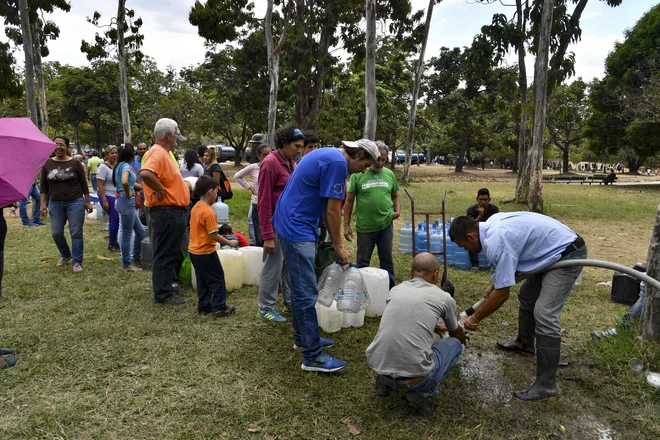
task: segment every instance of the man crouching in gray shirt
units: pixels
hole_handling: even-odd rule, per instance
[[[429,253],[420,253],[413,260],[410,279],[391,289],[376,338],[366,350],[367,362],[376,374],[376,383],[377,393],[381,396],[387,396],[400,389],[406,390],[404,397],[417,411],[426,416],[434,414],[435,409],[433,398],[438,392],[436,387],[456,363],[462,352],[465,339],[464,329],[457,324],[456,303],[452,297],[437,286],[441,266],[435,256]],[[444,331],[445,325],[451,337],[434,342],[434,336]],[[444,320],[444,325],[438,323]]]

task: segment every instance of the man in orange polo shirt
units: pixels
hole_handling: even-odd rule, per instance
[[[179,260],[180,249],[187,229],[190,194],[177,165],[171,159],[170,154],[177,145],[177,140],[186,140],[180,133],[177,123],[173,120],[164,118],[157,122],[154,129],[155,142],[141,168],[140,175],[144,183],[145,200],[150,212],[149,227],[153,250],[152,277],[155,302],[160,304],[183,305],[186,301],[174,296],[172,283],[173,275]]]

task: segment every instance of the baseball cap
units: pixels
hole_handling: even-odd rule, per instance
[[[356,141],[342,141],[342,144],[348,148],[363,149],[371,156],[374,161],[377,161],[380,156],[380,152],[378,147],[375,142],[367,139],[360,139]]]
[[[255,143],[260,144],[265,143],[266,139],[266,136],[263,134],[259,133],[255,133],[250,140],[249,143]]]
[[[182,135],[178,126],[178,124],[176,129],[177,139],[180,141],[184,141],[188,139]]]

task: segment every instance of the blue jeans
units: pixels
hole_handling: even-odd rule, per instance
[[[97,180],[97,176],[96,174],[92,174],[90,175],[90,179],[92,186],[93,189],[96,193],[98,190]]]
[[[437,394],[437,384],[443,380],[454,366],[462,353],[464,348],[460,341],[456,338],[451,337],[435,342],[432,346],[432,356],[434,363],[433,369],[425,376],[418,381],[407,379],[398,379],[388,376],[377,375],[377,380],[386,385],[395,388],[417,393],[425,397],[433,396]]]
[[[118,246],[119,215],[115,207],[115,197],[106,195],[106,198],[108,202],[109,208],[107,212],[109,219],[109,236],[108,247],[113,247]]]
[[[149,229],[152,241],[153,258],[152,267],[152,281],[154,293],[154,300],[158,303],[167,301],[173,294],[173,288],[172,284],[175,271],[181,260],[181,246],[187,231],[188,219],[188,210],[160,210],[156,208],[150,208],[150,216]]]
[[[197,284],[198,302],[198,311],[209,311],[213,312],[225,310],[228,308],[226,304],[227,292],[224,273],[218,254],[215,251],[209,254],[195,254],[189,253],[190,260],[195,270],[195,275]]]
[[[84,198],[68,201],[60,201],[50,200],[48,208],[49,214],[51,218],[50,224],[52,237],[59,251],[62,258],[68,258],[72,257],[73,264],[82,264],[83,260],[84,245],[83,236],[83,227],[85,216],[85,209]],[[64,232],[64,227],[68,220],[72,245],[70,251]]]
[[[132,261],[141,260],[141,242],[144,236],[144,229],[136,214],[135,205],[135,197],[127,198],[123,192],[122,192],[116,202],[115,208],[119,214],[122,228],[122,233],[120,239],[120,246],[122,253],[122,261],[123,267],[128,267]],[[135,232],[133,246],[133,256],[130,255],[130,248],[131,232]]]
[[[645,294],[646,290],[646,286],[643,281],[640,286],[640,294],[638,299],[628,312],[623,316],[621,324],[625,327],[629,325],[630,321],[639,319],[642,311]]]
[[[289,276],[291,301],[293,309],[292,322],[294,329],[294,339],[297,346],[302,347],[302,352],[305,359],[314,360],[323,352],[320,340],[318,321],[315,306],[318,294],[315,271],[316,241],[292,242],[280,236],[279,237],[280,250],[284,257]]]
[[[40,192],[35,183],[31,187],[26,199],[21,201],[19,207],[20,216],[23,224],[25,225],[31,222],[36,223],[40,221],[40,209],[41,205],[40,198]],[[27,206],[29,203],[30,196],[34,199],[33,205],[32,216],[32,220],[29,219],[27,211]]]
[[[392,254],[393,238],[393,227],[391,223],[388,227],[380,231],[364,233],[357,232],[357,264],[359,268],[370,266],[370,262],[374,247],[377,246],[380,263],[380,268],[387,271],[389,275],[389,284],[390,290],[395,284],[394,266]]]

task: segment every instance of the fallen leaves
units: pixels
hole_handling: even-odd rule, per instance
[[[100,255],[97,255],[96,258],[100,260],[108,261],[112,261],[114,259],[112,258]]]
[[[54,261],[54,258],[45,258],[41,260],[41,262],[46,263],[48,263]]]
[[[349,433],[355,436],[359,435],[361,433],[358,429],[356,424],[349,418],[342,419],[342,423],[346,424],[348,429]]]

